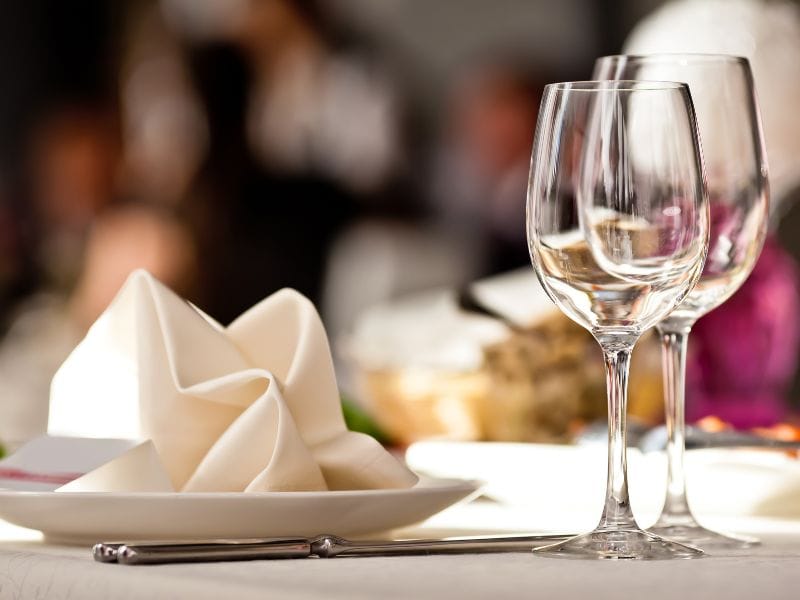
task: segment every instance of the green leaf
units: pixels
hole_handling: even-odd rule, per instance
[[[349,430],[364,433],[371,436],[381,443],[385,445],[391,442],[388,436],[381,429],[373,419],[362,409],[352,401],[344,397],[341,400],[345,422]]]

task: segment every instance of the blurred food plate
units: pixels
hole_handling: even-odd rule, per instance
[[[590,526],[594,525],[602,509],[606,479],[606,448],[603,444],[584,446],[512,443],[425,441],[416,443],[407,449],[406,460],[411,468],[433,476],[478,479],[485,483],[482,493],[502,503],[528,507],[531,511],[553,519],[578,516]],[[774,451],[735,449],[710,449],[689,451],[686,456],[689,500],[698,518],[722,516],[749,516],[800,519],[800,461],[785,453]],[[640,523],[646,527],[654,522],[663,504],[666,485],[666,458],[663,452],[642,453],[635,449],[628,449],[629,485],[632,506]],[[542,522],[543,528],[553,523]]]
[[[591,334],[559,312],[546,295],[530,268],[479,281],[465,290],[432,290],[375,306],[360,316],[350,337],[342,343],[352,371],[353,393],[393,440],[403,445],[430,438],[470,441],[477,440],[550,443],[570,441],[578,426],[606,416],[605,378],[601,352]],[[628,414],[647,422],[656,422],[663,416],[660,349],[650,336],[637,345],[630,381],[633,390]],[[502,318],[493,318],[478,310],[466,310],[460,299],[467,293],[471,302]]]

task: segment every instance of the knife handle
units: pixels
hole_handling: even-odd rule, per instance
[[[127,565],[137,565],[192,562],[235,561],[249,560],[305,558],[311,555],[311,545],[308,539],[288,539],[256,543],[197,543],[150,545],[123,544],[117,548],[116,563]],[[97,559],[97,549],[94,555]]]

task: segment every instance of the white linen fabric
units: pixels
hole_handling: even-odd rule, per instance
[[[327,337],[319,316],[311,302],[294,290],[284,289],[268,297],[225,328],[192,305],[184,301],[145,271],[134,271],[118,295],[58,371],[52,383],[49,434],[150,439],[174,490],[187,492],[230,491],[309,491],[411,487],[418,479],[370,436],[348,431],[343,418]],[[140,491],[156,491],[147,483],[160,479],[149,472],[156,467],[151,455],[141,452],[146,473]],[[138,468],[127,455],[119,466],[135,478]],[[102,488],[104,477],[94,478],[94,488]],[[103,467],[112,477],[114,464]],[[134,481],[127,490],[138,489]]]
[[[758,548],[711,554],[698,560],[632,561],[568,560],[535,556],[529,552],[511,553],[329,559],[273,560],[164,565],[147,569],[94,563],[88,545],[76,547],[56,546],[33,541],[18,542],[25,530],[5,531],[0,520],[0,600],[45,597],[49,600],[174,599],[211,600],[232,597],[242,600],[273,598],[296,600],[342,599],[351,600],[451,599],[474,600],[517,598],[617,600],[621,598],[646,598],[650,600],[750,600],[754,599],[797,600],[800,577],[800,525],[799,521],[739,520],[708,522],[709,526],[755,535],[763,542]],[[398,538],[426,538],[453,535],[496,535],[510,532],[508,528],[491,527],[490,523],[511,525],[511,532],[536,531],[550,516],[478,501],[451,507],[421,527],[398,532]]]

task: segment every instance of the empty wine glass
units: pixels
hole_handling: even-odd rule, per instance
[[[597,59],[594,75],[597,79],[656,80],[667,79],[688,83],[695,105],[706,173],[711,215],[709,253],[699,282],[675,312],[657,326],[662,345],[667,433],[668,484],[665,502],[660,518],[650,530],[666,537],[705,548],[744,547],[758,542],[752,539],[721,534],[701,527],[692,515],[687,501],[684,467],[685,427],[684,423],[686,351],[689,332],[697,319],[725,301],[741,286],[753,268],[764,241],[768,212],[767,168],[760,119],[750,67],[747,59],[725,55],[689,54],[656,54],[644,56],[610,56]]]
[[[675,82],[597,81],[551,84],[544,91],[533,152],[527,204],[527,229],[532,264],[547,294],[565,314],[591,332],[603,349],[607,378],[609,413],[608,463],[606,501],[596,530],[535,551],[539,554],[586,558],[628,559],[691,558],[703,552],[639,529],[629,503],[626,466],[625,422],[629,365],[632,348],[642,333],[664,318],[681,302],[699,277],[707,248],[709,215],[694,114],[688,87]]]

